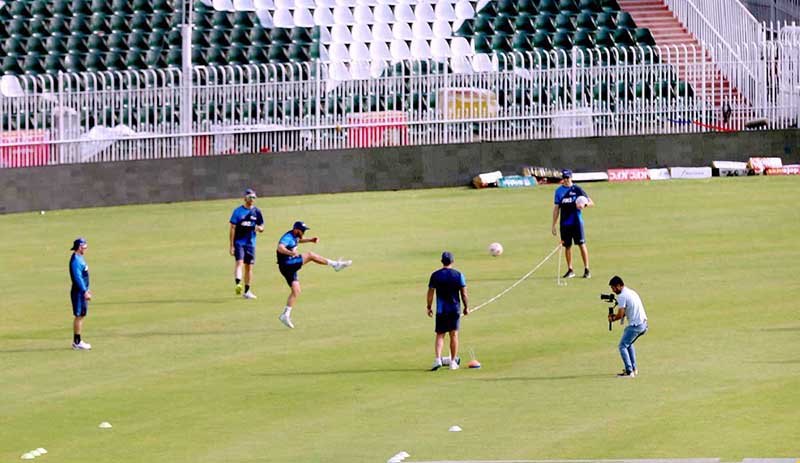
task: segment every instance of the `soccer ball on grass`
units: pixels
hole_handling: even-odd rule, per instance
[[[489,245],[488,250],[490,254],[491,255],[495,257],[500,256],[503,252],[503,247],[500,243],[494,242]]]

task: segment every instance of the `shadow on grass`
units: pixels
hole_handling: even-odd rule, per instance
[[[0,349],[0,355],[5,354],[34,353],[35,352],[46,352],[67,351],[72,350],[67,342],[64,347],[30,347],[26,348],[6,349]]]
[[[800,326],[796,326],[798,327],[785,327],[767,328],[763,328],[762,331],[773,332],[783,332],[800,331]]]
[[[800,359],[794,359],[790,360],[776,360],[754,361],[748,361],[748,363],[755,364],[800,364]]]
[[[111,333],[109,337],[124,337],[137,338],[160,337],[180,337],[203,336],[231,336],[252,333],[265,333],[265,330],[261,329],[255,329],[245,330],[237,328],[232,328],[229,330],[199,331],[164,331],[142,332]]]
[[[611,373],[609,374],[595,374],[575,375],[553,376],[543,376],[521,377],[482,378],[478,378],[477,381],[496,382],[512,382],[516,381],[520,382],[525,381],[525,382],[532,381],[557,381],[588,378],[607,378],[616,379],[615,374]]]
[[[314,371],[283,372],[257,373],[254,376],[273,377],[311,376],[347,375],[377,374],[390,373],[428,372],[427,370],[416,368],[389,368],[385,369],[346,370]]]
[[[166,304],[183,304],[206,303],[215,303],[215,304],[233,301],[243,299],[240,297],[227,297],[223,298],[210,298],[180,299],[139,300],[119,301],[112,300],[96,301],[90,302],[91,306],[95,306],[99,305],[104,306],[127,305],[143,305]]]

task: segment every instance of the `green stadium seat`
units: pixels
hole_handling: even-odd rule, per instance
[[[144,60],[144,54],[143,50],[139,49],[129,49],[125,57],[125,65],[129,68],[138,69],[142,69],[146,67],[146,64]]]
[[[265,63],[269,61],[268,52],[268,45],[264,44],[255,44],[255,43],[248,48],[247,56],[248,60],[252,64],[256,64]],[[318,45],[318,41],[314,43]]]
[[[578,7],[582,12],[600,13],[604,11],[600,0],[580,0]]]
[[[55,0],[53,3],[53,15],[60,15],[68,17],[72,17],[71,0]]]
[[[553,38],[553,47],[556,49],[567,50],[571,50],[574,45],[572,38],[572,33],[567,31],[560,31],[555,34]]]
[[[6,22],[2,21],[0,21],[0,40],[4,40],[9,37],[9,33],[6,26]]]
[[[287,54],[287,48],[285,43],[274,43],[269,47],[268,58],[269,62],[281,63],[285,63],[289,62],[289,58]]]
[[[556,30],[559,32],[568,32],[573,33],[576,29],[576,16],[571,15],[571,14],[563,12],[556,16],[555,22]]]
[[[126,66],[124,58],[124,51],[117,49],[113,49],[108,52],[104,54],[104,64],[108,70],[124,70]]]
[[[573,40],[574,46],[583,48],[594,49],[596,44],[595,43],[592,33],[585,30],[577,30],[573,36]]]
[[[617,1],[618,0],[601,0],[601,5],[604,11],[607,12],[617,12],[621,11],[621,8]]]
[[[597,17],[596,21],[598,28],[617,29],[616,15],[612,13],[604,13],[600,13]]]
[[[552,33],[556,32],[556,27],[554,21],[554,16],[547,14],[540,13],[536,18],[535,27],[537,32],[544,32],[552,34]]]
[[[605,28],[599,28],[595,36],[595,43],[597,47],[616,48],[616,43],[613,35],[613,31]]]
[[[518,29],[514,35],[512,41],[512,46],[514,51],[522,52],[526,52],[533,51],[533,45],[531,41],[531,37],[529,33]]]
[[[595,21],[595,15],[588,11],[584,11],[577,16],[576,22],[576,26],[578,30],[583,30],[593,32],[597,30],[597,24]]]
[[[678,98],[694,98],[695,94],[692,86],[690,83],[683,81],[679,81],[677,88],[677,94]]]
[[[114,32],[108,36],[107,44],[110,50],[128,51],[127,39],[128,39],[126,34],[122,32]]]
[[[152,7],[154,11],[158,11],[167,13],[171,13],[175,12],[175,5],[169,0],[153,0],[153,4]]]
[[[147,42],[149,48],[168,48],[167,37],[167,31],[163,30],[153,30],[148,37]]]
[[[90,52],[86,56],[86,70],[90,72],[102,72],[107,70],[104,59],[104,54],[99,51],[95,50]]]
[[[518,33],[520,31],[528,33],[535,33],[536,31],[535,24],[534,26],[535,17],[527,13],[520,13],[515,21],[515,29]]]
[[[90,24],[90,28],[93,33],[111,34],[112,30],[109,17],[109,16],[104,13],[94,13],[91,17]]]
[[[162,69],[167,67],[165,57],[163,53],[161,48],[151,48],[147,50],[145,57],[145,63],[147,68],[152,69]]]
[[[213,25],[211,21],[211,15],[207,14],[195,14],[194,19],[194,28],[202,30],[209,30],[213,28]]]
[[[208,64],[204,51],[199,47],[193,47],[192,52],[192,61],[193,65],[198,66],[204,66]]]
[[[638,81],[635,86],[635,92],[636,98],[643,99],[650,99],[653,93],[649,82],[645,81]]]
[[[578,5],[575,0],[560,0],[558,7],[561,13],[565,13],[566,12],[572,14],[578,14],[580,10],[579,9]]]
[[[469,19],[467,20],[463,20],[454,31],[454,36],[459,37],[470,39],[475,34],[474,25],[474,20]]]
[[[29,25],[28,27],[29,22],[28,18],[13,18],[9,23],[7,29],[9,35],[16,36],[22,36],[26,37],[30,35]]]
[[[482,33],[476,33],[472,38],[472,43],[475,53],[492,53],[491,40],[492,42],[492,36]]]
[[[41,36],[32,36],[28,37],[25,45],[25,49],[28,54],[44,55],[48,53],[48,51],[46,48],[45,43]]]
[[[170,47],[176,46],[180,47],[182,44],[182,37],[180,29],[171,29],[167,34],[166,41]]]
[[[154,12],[151,16],[150,26],[152,30],[162,30],[167,31],[172,27],[170,23],[170,19],[172,14],[165,12]]]
[[[86,72],[85,61],[86,55],[72,50],[66,55],[64,65],[66,72]]]
[[[634,99],[635,94],[632,88],[625,82],[621,81],[616,83],[616,90],[615,94],[617,99],[625,101],[629,101]]]
[[[7,54],[18,55],[22,55],[26,54],[25,46],[22,41],[20,36],[12,36],[7,39],[3,45],[3,48]]]
[[[635,28],[635,38],[637,45],[643,45],[654,47],[656,43],[654,38],[648,28]]]
[[[3,59],[2,64],[2,70],[4,74],[10,74],[19,75],[24,73],[24,71],[20,64],[20,56],[16,55],[6,54]]]
[[[151,0],[133,0],[132,9],[136,12],[153,13],[153,8]]]
[[[207,58],[209,65],[224,65],[228,64],[225,49],[219,46],[212,46],[208,49]]]
[[[532,44],[534,48],[540,49],[548,52],[553,50],[553,44],[551,35],[543,31],[538,31],[534,36],[532,40]]]
[[[220,29],[214,28],[209,35],[208,40],[212,46],[223,47],[229,47],[231,44],[228,31],[224,29]]]
[[[537,1],[535,0],[518,0],[517,4],[517,8],[519,13],[526,13],[532,16],[538,14]]]
[[[112,8],[112,3],[106,0],[92,0],[91,2],[90,9],[93,14],[101,13],[108,16],[112,15],[115,12]]]
[[[249,38],[251,44],[256,45],[268,45],[272,43],[267,30],[261,27],[255,27],[250,31]]]
[[[280,28],[272,28],[270,34],[270,43],[275,44],[286,44],[291,43],[290,29]]]
[[[218,11],[213,14],[212,21],[212,27],[214,28],[233,29],[233,24],[231,20],[231,16],[229,13],[222,11]]]
[[[636,24],[632,16],[628,12],[622,11],[617,14],[617,28],[624,28],[633,30],[637,28]]]
[[[290,62],[306,62],[310,61],[310,44],[298,43],[292,43],[289,48],[288,54]]]
[[[192,32],[192,43],[194,47],[198,47],[205,48],[210,47],[211,44],[208,36],[203,30],[193,29]]]
[[[67,38],[62,35],[52,35],[47,38],[45,43],[45,47],[48,53],[54,53],[63,55],[68,51],[66,45]]]
[[[64,64],[64,55],[57,53],[49,53],[45,58],[44,63],[45,71],[48,73],[56,73],[65,71]]]
[[[135,31],[137,30],[149,32],[153,29],[150,22],[150,15],[144,12],[135,12],[131,19],[131,30]]]
[[[73,16],[70,22],[70,32],[73,34],[79,34],[85,36],[91,35],[92,31],[90,23],[90,16],[84,15],[73,15]]]
[[[497,5],[496,1],[489,1],[483,4],[479,11],[476,7],[476,17],[485,16],[491,18],[495,18],[498,14]]]
[[[480,33],[490,35],[494,35],[494,27],[493,25],[494,21],[494,17],[487,15],[481,15],[476,18],[474,24],[474,33],[476,34]]]
[[[653,94],[657,97],[663,99],[674,99],[676,96],[675,87],[676,89],[676,82],[667,80],[662,80],[659,82],[655,82],[653,85]]]
[[[169,47],[166,52],[166,56],[165,60],[168,67],[182,67],[182,48],[178,47]]]
[[[127,40],[128,50],[146,50],[148,47],[147,36],[148,38],[149,33],[139,30],[135,30],[128,36]]]
[[[292,43],[296,43],[309,44],[313,42],[310,29],[302,27],[296,27],[292,29],[291,28],[290,37]]]
[[[514,16],[515,18],[518,14],[518,9],[517,0],[498,0],[496,5],[498,14],[501,15]]]
[[[493,23],[493,27],[496,34],[501,34],[512,35],[515,31],[514,23],[512,21],[508,16],[497,16]]]
[[[67,48],[69,52],[77,52],[83,54],[88,53],[89,50],[88,45],[88,36],[75,34],[68,38],[67,43]]]
[[[73,0],[71,9],[73,16],[80,15],[90,16],[92,13],[91,4],[90,0]]]
[[[614,40],[618,48],[619,47],[632,47],[636,45],[635,40],[629,29],[618,29],[614,31]]]
[[[251,42],[249,35],[251,29],[242,26],[236,25],[232,31],[230,39],[232,43],[245,46],[250,46]]]
[[[234,13],[233,22],[234,27],[238,26],[246,28],[251,28],[256,27],[257,21],[254,20],[254,15],[249,12],[243,11],[238,11]]]
[[[29,5],[28,1],[22,0],[18,0],[16,1],[10,2],[10,12],[13,19],[17,17],[25,19],[29,19],[32,15]]]
[[[23,70],[25,74],[32,75],[37,75],[47,73],[43,63],[43,55],[37,54],[33,54],[29,53],[29,54],[25,56],[23,64]]]
[[[46,0],[34,0],[31,6],[31,14],[35,17],[45,18],[49,18],[53,16],[53,12],[50,7],[50,3]]]
[[[34,17],[30,22],[30,31],[31,35],[35,35],[46,36],[50,34],[49,20],[42,17]]]
[[[233,45],[228,48],[227,60],[228,64],[235,65],[243,65],[248,64],[249,61],[247,55],[245,46],[240,45]]]
[[[539,13],[549,13],[553,15],[558,15],[561,11],[558,4],[557,0],[540,0],[538,7]]]
[[[90,52],[95,51],[106,52],[110,51],[109,50],[108,44],[104,36],[93,34],[89,36],[87,45]]]
[[[491,44],[491,51],[495,53],[509,53],[513,51],[511,40],[511,36],[506,34],[501,34],[497,33],[493,38]]]

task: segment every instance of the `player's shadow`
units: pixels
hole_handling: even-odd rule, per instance
[[[264,333],[264,330],[254,329],[248,329],[232,328],[229,330],[200,331],[168,331],[136,332],[130,332],[114,333],[110,336],[117,337],[143,338],[154,337],[191,337],[195,336],[199,337],[208,336],[230,336],[251,333]]]
[[[140,300],[122,300],[120,301],[114,300],[92,301],[90,304],[93,306],[101,305],[105,306],[126,305],[137,305],[135,306],[148,305],[175,304],[215,303],[216,304],[234,301],[234,298],[227,297],[225,298],[206,298],[184,299],[162,299],[148,300],[144,299]]]
[[[773,332],[785,332],[800,331],[800,326],[795,326],[797,327],[783,327],[767,328],[763,328],[762,331]]]
[[[261,373],[254,374],[257,376],[269,377],[318,376],[351,375],[365,375],[389,373],[404,373],[425,371],[418,368],[388,368],[386,369],[375,369],[353,370],[340,370],[318,371],[277,372]]]
[[[478,378],[479,381],[492,382],[523,382],[546,381],[558,381],[589,378],[615,378],[614,374],[585,374],[581,375],[567,375],[545,376],[515,377],[484,378]]]
[[[47,352],[66,351],[70,350],[69,344],[65,347],[34,347],[20,348],[4,349],[0,349],[0,355],[5,354],[33,353],[38,352]]]

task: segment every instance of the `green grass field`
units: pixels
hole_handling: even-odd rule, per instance
[[[594,278],[556,286],[557,256],[503,298],[468,317],[462,324],[462,353],[473,347],[484,368],[427,372],[433,357],[433,322],[425,314],[425,287],[443,249],[452,251],[467,280],[473,307],[500,292],[541,261],[557,245],[550,233],[553,185],[521,190],[448,189],[259,199],[268,227],[259,240],[253,302],[234,297],[227,221],[238,200],[58,211],[0,216],[0,307],[0,461],[9,462],[37,446],[49,449],[45,462],[382,462],[403,449],[415,460],[653,458],[720,457],[729,462],[747,457],[800,457],[800,213],[794,201],[800,194],[797,178],[749,178],[619,184],[584,184],[598,205],[585,213]],[[277,321],[288,291],[273,262],[276,241],[295,219],[305,220],[322,242],[300,246],[326,256],[352,258],[354,266],[340,273],[311,264],[300,273],[304,291],[293,313],[296,329],[288,330]],[[598,297],[614,273],[643,296],[651,330],[636,343],[641,376],[631,381],[613,377],[621,368],[617,345],[622,328],[607,331],[607,307]],[[85,235],[94,296],[83,337],[95,347],[91,352],[72,352],[67,265],[71,241]],[[492,240],[504,244],[505,254],[492,259],[485,249]],[[113,430],[97,429],[101,421],[112,422]],[[447,432],[456,423],[464,432]]]

